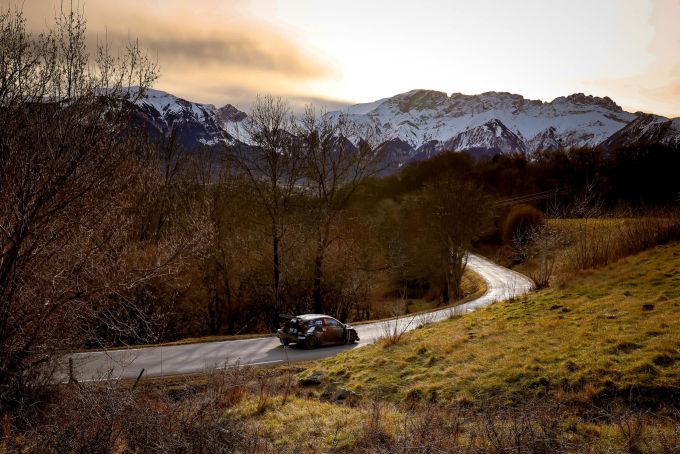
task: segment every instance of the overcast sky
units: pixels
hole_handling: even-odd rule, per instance
[[[191,100],[221,105],[229,102],[247,110],[257,92],[288,97],[295,104],[311,102],[333,108],[344,103],[367,102],[417,88],[472,94],[488,91],[508,91],[544,101],[577,92],[610,97],[626,108],[680,117],[680,0],[301,0],[73,0],[73,5],[84,10],[92,40],[108,35],[110,41],[135,37],[157,57],[162,74],[155,87]],[[23,8],[31,30],[38,31],[50,25],[60,0],[0,0],[1,5]]]

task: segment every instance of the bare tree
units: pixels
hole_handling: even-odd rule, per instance
[[[245,121],[244,128],[246,145],[237,145],[231,154],[240,170],[244,173],[250,185],[250,189],[256,196],[257,201],[266,215],[269,226],[272,249],[272,286],[273,314],[275,318],[282,304],[281,297],[281,287],[284,258],[284,249],[282,245],[289,223],[292,202],[300,190],[300,181],[302,162],[300,145],[293,135],[295,121],[286,102],[279,98],[265,96],[257,98],[250,113]],[[271,321],[276,325],[276,318]]]
[[[444,276],[444,289],[443,294],[444,302],[460,299],[463,295],[461,287],[462,277],[466,267],[469,247],[472,240],[481,233],[491,218],[492,211],[490,202],[482,190],[471,183],[462,181],[449,174],[445,175],[426,185],[416,197],[410,201],[410,211],[419,221],[419,233],[423,237],[436,258]]]
[[[536,289],[543,289],[549,287],[551,280],[556,268],[558,256],[566,241],[564,234],[559,229],[546,224],[529,227],[522,235],[524,237],[514,242],[517,255],[522,257],[523,261],[528,262],[527,269],[527,273],[534,282]]]
[[[613,236],[613,229],[603,229],[603,220],[609,217],[599,193],[597,186],[593,183],[589,183],[585,187],[582,194],[576,196],[572,207],[568,212],[567,217],[574,219],[574,226],[572,236],[573,247],[571,248],[567,257],[571,267],[576,270],[599,267],[607,264],[612,260],[614,243]]]
[[[186,169],[189,159],[189,154],[186,148],[184,148],[178,140],[175,131],[172,131],[168,137],[162,139],[158,145],[159,158],[161,171],[161,178],[160,197],[158,197],[157,229],[157,233],[160,233],[164,226],[169,220],[172,210],[172,206],[173,198],[176,194],[176,189],[181,183],[181,181],[186,174]]]
[[[304,152],[303,171],[307,193],[312,198],[309,202],[311,215],[309,219],[313,225],[315,233],[316,251],[314,256],[313,281],[313,294],[314,312],[324,313],[323,293],[324,261],[328,249],[334,239],[333,228],[341,215],[345,213],[352,198],[363,181],[379,171],[380,157],[366,139],[362,139],[356,146],[349,139],[357,136],[357,129],[346,116],[331,117],[323,111],[319,116],[312,106],[308,106],[302,120],[296,130],[296,135],[302,140]]]
[[[38,36],[28,34],[22,13],[9,10],[0,14],[0,121],[3,131],[0,142],[0,408],[25,394],[26,390],[49,379],[55,353],[82,344],[87,327],[117,314],[110,303],[127,301],[127,295],[150,275],[160,271],[163,259],[153,260],[151,269],[141,270],[128,266],[125,247],[132,224],[129,214],[133,209],[134,192],[149,170],[143,159],[145,152],[130,127],[130,108],[156,76],[157,71],[133,41],[119,57],[112,57],[108,43],[100,44],[93,58],[85,48],[85,21],[78,11],[63,12],[57,17],[55,28]],[[112,326],[121,320],[111,320]]]
[[[244,296],[245,282],[258,261],[260,250],[257,246],[263,232],[257,231],[247,217],[239,215],[251,208],[252,199],[247,192],[247,186],[238,175],[222,175],[218,183],[212,186],[210,193],[210,219],[212,231],[210,237],[209,250],[204,261],[206,273],[203,279],[203,284],[209,294],[207,304],[207,321],[212,334],[222,334],[223,325],[227,324],[227,334],[237,334],[237,320],[246,314],[239,314]]]

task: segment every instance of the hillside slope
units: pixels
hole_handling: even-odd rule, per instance
[[[680,376],[680,243],[672,243],[622,260],[606,268],[583,274],[560,288],[536,293],[517,301],[498,304],[468,315],[425,327],[408,334],[400,344],[388,347],[378,344],[339,355],[312,367],[301,375],[317,370],[326,371],[329,381],[336,381],[363,395],[398,401],[405,399],[470,400],[489,398],[514,401],[526,396],[556,393],[577,401],[589,401],[618,396],[642,402],[674,402],[679,396]]]

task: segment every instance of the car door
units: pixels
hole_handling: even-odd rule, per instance
[[[337,320],[329,317],[325,320],[327,320],[327,332],[329,333],[328,337],[329,343],[344,343],[344,328],[342,324]]]
[[[319,318],[311,321],[315,328],[314,334],[318,340],[320,345],[324,344],[328,342],[328,331],[326,323],[324,318]]]

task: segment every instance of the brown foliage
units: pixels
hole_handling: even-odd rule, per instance
[[[532,230],[545,223],[543,214],[533,206],[525,204],[513,206],[507,216],[503,224],[502,233],[503,244],[510,246],[517,246],[527,242],[526,238]]]
[[[479,188],[450,174],[425,185],[406,205],[407,216],[411,218],[408,225],[413,227],[407,246],[411,251],[408,255],[417,259],[412,262],[425,260],[429,267],[435,267],[435,274],[442,276],[444,303],[460,299],[463,295],[461,287],[463,273],[467,263],[468,250],[472,242],[491,220],[493,209],[487,195]]]
[[[76,12],[61,13],[53,30],[36,37],[27,33],[21,13],[8,11],[0,14],[0,122],[4,130],[0,138],[0,321],[0,412],[5,406],[20,405],[32,390],[50,381],[57,354],[101,338],[101,326],[113,337],[138,338],[150,333],[146,309],[136,304],[144,295],[143,287],[169,273],[166,266],[176,254],[167,236],[135,245],[133,241],[140,196],[153,186],[155,161],[148,158],[146,145],[130,127],[130,106],[156,76],[156,70],[133,43],[121,57],[112,57],[106,44],[99,47],[94,58],[85,51],[85,20]],[[136,82],[140,88],[128,88]]]
[[[212,374],[200,392],[177,396],[168,388],[144,389],[117,382],[83,385],[72,385],[64,388],[44,410],[41,416],[22,422],[26,427],[22,441],[15,447],[23,452],[58,453],[116,453],[120,452],[193,453],[233,452],[237,446],[243,446],[246,441],[242,424],[236,419],[224,416],[224,411],[236,404],[243,398],[246,388],[251,387],[256,380],[252,370],[234,366]]]
[[[329,440],[323,430],[302,433],[299,427],[288,427],[271,432],[269,426],[280,418],[291,420],[280,411],[299,411],[297,421],[303,427],[328,424],[312,409],[321,402],[313,391],[299,387],[292,390],[297,399],[289,403],[291,369],[260,369],[231,365],[203,377],[178,378],[170,382],[152,382],[136,385],[114,382],[63,386],[42,412],[30,418],[5,419],[0,447],[7,452],[81,452],[104,453],[135,452],[246,452],[259,453],[280,452],[299,443],[315,452],[328,452],[329,445],[335,447],[340,440]],[[358,429],[341,446],[342,452],[399,453],[403,452],[502,453],[603,452],[604,447],[614,452],[676,452],[680,444],[680,419],[673,409],[665,409],[663,416],[622,406],[615,402],[608,406],[574,405],[547,397],[522,399],[514,402],[457,400],[439,402],[436,391],[425,395],[416,393],[406,402],[393,404],[377,399],[334,404],[350,418],[348,422]]]

